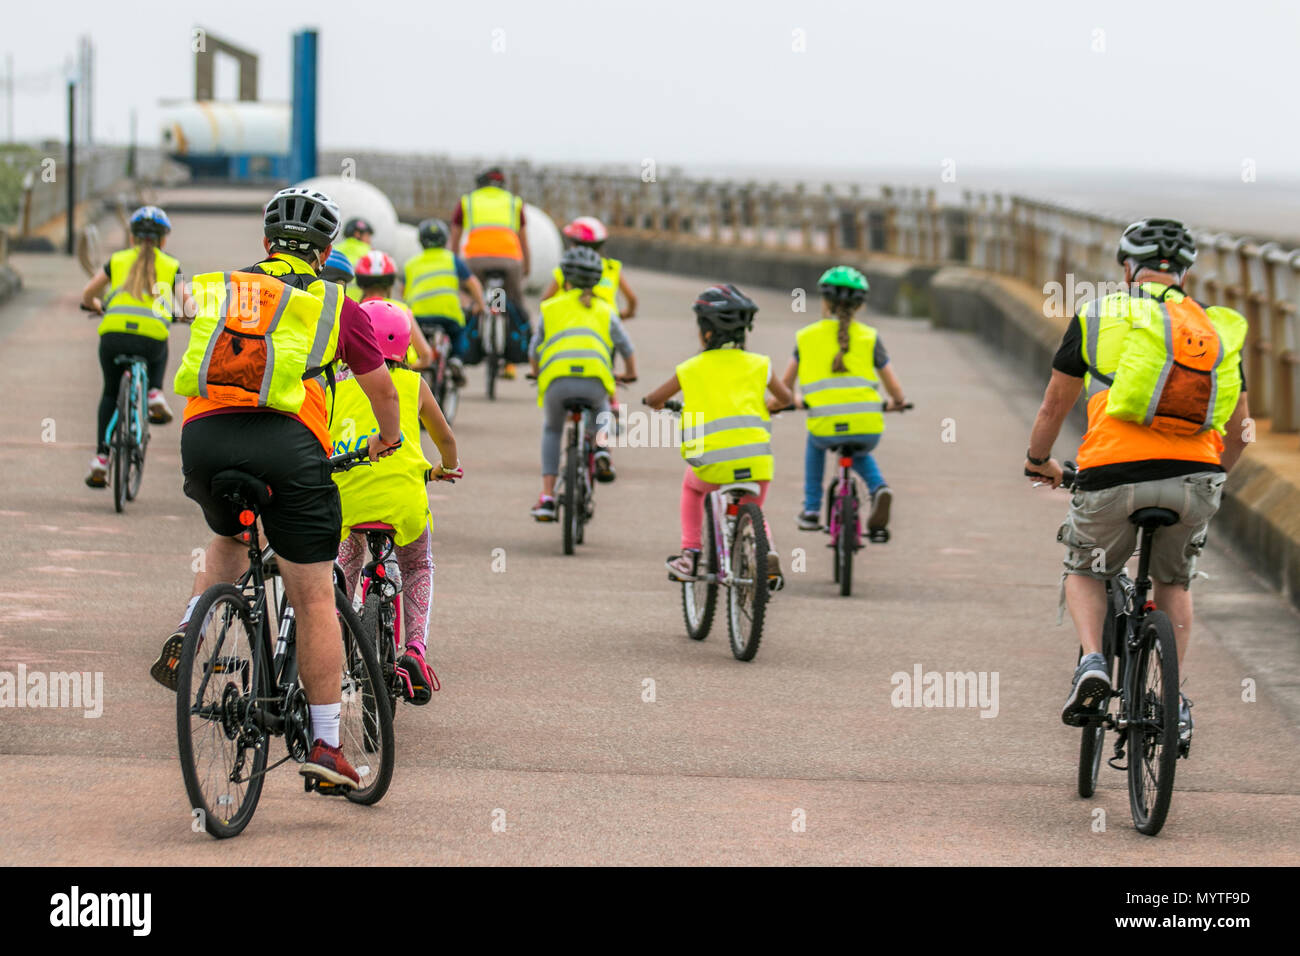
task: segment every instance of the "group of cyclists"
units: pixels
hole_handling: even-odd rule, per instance
[[[339,746],[341,650],[334,600],[335,562],[354,589],[367,547],[356,527],[379,521],[391,525],[403,584],[404,657],[415,703],[425,703],[438,683],[425,659],[434,563],[426,475],[442,480],[462,478],[455,435],[418,370],[432,362],[434,334],[447,336],[452,374],[463,382],[468,323],[462,295],[483,315],[485,274],[504,274],[506,296],[521,309],[529,259],[524,206],[496,168],[485,170],[447,222],[430,218],[417,228],[422,251],[402,266],[372,244],[373,230],[363,218],[341,223],[338,205],[314,187],[278,191],[264,207],[262,257],[246,268],[182,278],[180,264],[163,250],[171,225],[162,209],[144,206],[130,217],[131,247],[116,253],[83,290],[84,306],[98,313],[104,387],[95,427],[99,446],[85,483],[100,488],[107,482],[107,427],[116,393],[117,355],[136,354],[148,359],[150,420],[172,419],[163,392],[169,321],[182,307],[193,328],[172,387],[186,399],[180,441],[185,493],[199,505],[213,534],[186,608],[149,672],[173,691],[183,635],[198,596],[213,583],[237,579],[245,559],[239,516],[212,489],[212,476],[232,467],[259,478],[271,492],[260,517],[297,619],[301,673],[315,739],[301,774],[345,789],[359,782]],[[1129,290],[1083,304],[1069,325],[1029,441],[1024,470],[1040,483],[1061,484],[1063,472],[1051,451],[1070,407],[1086,387],[1089,418],[1069,513],[1057,536],[1067,550],[1061,596],[1075,623],[1083,653],[1061,719],[1077,726],[1112,690],[1100,645],[1106,579],[1118,573],[1133,553],[1136,530],[1126,516],[1152,503],[1178,510],[1181,522],[1160,537],[1152,565],[1156,599],[1177,626],[1180,659],[1192,625],[1191,578],[1226,476],[1244,448],[1242,423],[1248,414],[1239,356],[1246,320],[1230,309],[1201,306],[1179,287],[1196,254],[1191,234],[1175,220],[1148,219],[1125,229],[1117,254]],[[803,500],[795,521],[800,531],[820,530],[825,453],[834,446],[857,445],[851,464],[869,490],[868,530],[886,529],[894,496],[873,456],[884,432],[883,412],[907,405],[901,383],[878,331],[861,319],[870,286],[859,269],[839,264],[820,276],[821,317],[797,331],[792,355],[779,377],[770,358],[745,347],[759,307],[732,283],[712,284],[692,304],[697,331],[672,375],[644,398],[656,410],[680,392],[683,420],[680,550],[665,561],[671,579],[688,583],[699,576],[704,497],[725,483],[754,482],[761,507],[773,476],[770,415],[794,405],[796,382],[807,417]],[[565,226],[566,247],[546,289],[527,352],[542,414],[541,488],[531,516],[552,521],[566,403],[580,399],[599,415],[614,402],[616,383],[638,379],[636,352],[625,326],[639,305],[618,261],[602,254],[607,229],[591,216]],[[374,466],[332,476],[328,456],[365,446]],[[597,480],[616,479],[608,446],[594,457]],[[437,467],[426,461],[418,439],[423,425],[441,456]],[[774,546],[767,557],[769,578],[782,574]],[[1190,703],[1183,700],[1183,733],[1191,733]]]

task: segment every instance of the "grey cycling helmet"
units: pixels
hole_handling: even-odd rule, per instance
[[[1117,260],[1121,265],[1131,259],[1140,266],[1167,272],[1182,273],[1194,263],[1197,255],[1196,244],[1190,233],[1180,221],[1170,219],[1148,218],[1133,223],[1124,230],[1117,251]]]
[[[321,251],[332,244],[339,231],[340,215],[338,206],[324,193],[309,187],[289,187],[276,193],[264,208],[264,234],[268,239],[295,248],[308,248]]]
[[[601,278],[603,271],[603,260],[600,254],[590,247],[575,246],[563,251],[560,262],[560,269],[566,283],[577,288],[587,290],[594,288]]]

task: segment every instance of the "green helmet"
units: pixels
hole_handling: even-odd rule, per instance
[[[841,265],[830,268],[820,276],[818,287],[820,294],[834,302],[854,305],[858,305],[866,300],[870,284],[860,271],[850,266]]]

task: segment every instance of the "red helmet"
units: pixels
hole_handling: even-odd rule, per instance
[[[564,228],[563,234],[575,244],[598,246],[608,238],[608,232],[599,219],[589,216],[583,216],[575,219]]]
[[[395,261],[386,253],[376,250],[372,250],[359,259],[356,266],[355,272],[359,285],[363,279],[386,280],[390,281],[396,278],[397,269]]]
[[[372,299],[361,303],[361,308],[369,317],[376,341],[385,360],[404,361],[410,344],[411,334],[411,318],[405,307],[392,301],[381,299]]]

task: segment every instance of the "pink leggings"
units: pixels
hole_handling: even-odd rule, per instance
[[[408,647],[412,641],[418,642],[422,652],[426,641],[428,620],[433,588],[432,576],[434,571],[431,549],[431,534],[428,525],[419,537],[407,545],[395,548],[394,553],[401,575],[402,636],[404,646]],[[354,532],[341,542],[338,560],[344,572],[349,595],[355,594],[362,566],[367,557],[366,535],[362,532]]]
[[[683,478],[680,501],[681,533],[681,545],[683,549],[699,550],[701,546],[702,526],[704,515],[704,499],[711,492],[717,489],[720,485],[704,482],[695,473],[692,468],[687,467]],[[760,490],[756,498],[752,496],[746,497],[743,502],[757,501],[760,509],[765,501],[769,485],[768,481],[755,482]],[[775,548],[770,528],[764,520],[770,548]]]

